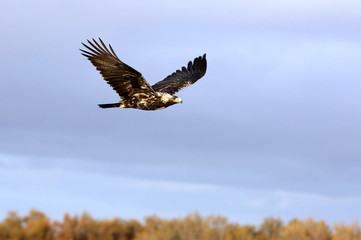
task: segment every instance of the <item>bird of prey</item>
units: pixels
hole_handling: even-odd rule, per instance
[[[150,86],[141,73],[124,63],[119,59],[110,44],[108,48],[99,37],[99,43],[93,39],[93,42],[87,40],[89,45],[82,43],[84,47],[89,51],[81,50],[83,56],[87,57],[96,68],[111,87],[117,92],[121,99],[119,102],[106,104],[99,104],[99,108],[112,108],[116,107],[129,108],[134,108],[142,110],[154,110],[163,109],[177,103],[182,103],[182,99],[173,95],[182,89],[191,85],[205,75],[207,66],[206,54],[198,57],[188,63],[187,67],[183,67],[152,86]]]

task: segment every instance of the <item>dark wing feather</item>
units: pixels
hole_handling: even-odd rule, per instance
[[[155,92],[146,81],[140,73],[131,67],[120,61],[110,45],[109,44],[110,52],[109,50],[100,38],[99,39],[101,45],[93,39],[94,44],[88,40],[89,46],[83,43],[81,44],[90,51],[81,50],[83,56],[87,57],[100,73],[110,86],[124,99],[129,97],[136,93],[141,93],[152,94]]]
[[[168,76],[163,80],[153,85],[152,87],[155,91],[159,92],[163,92],[173,94],[179,91],[184,88],[189,86],[196,82],[199,79],[205,75],[207,66],[206,54],[204,54],[203,57],[199,57],[194,59],[193,64],[190,60],[187,67],[182,67],[182,69],[175,72]]]

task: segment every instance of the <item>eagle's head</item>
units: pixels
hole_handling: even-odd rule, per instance
[[[180,97],[174,96],[173,99],[174,102],[177,103],[182,103],[182,99]]]
[[[161,101],[166,104],[168,105],[172,105],[178,103],[182,103],[182,99],[176,96],[171,95],[167,93],[161,93]]]

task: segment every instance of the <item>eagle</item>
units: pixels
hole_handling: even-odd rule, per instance
[[[121,99],[121,101],[115,103],[101,104],[97,104],[101,108],[114,108],[118,107],[125,108],[133,108],[143,110],[157,110],[166,108],[177,103],[182,103],[182,99],[174,94],[186,87],[191,85],[205,75],[207,66],[206,54],[195,58],[193,62],[189,60],[187,67],[183,67],[152,86],[150,86],[141,73],[121,61],[115,53],[109,43],[109,49],[99,37],[99,43],[93,38],[93,42],[87,40],[88,44],[81,43],[88,51],[80,49],[82,55],[86,57],[96,68],[109,85],[117,92]]]

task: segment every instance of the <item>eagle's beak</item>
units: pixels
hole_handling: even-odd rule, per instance
[[[182,103],[182,99],[178,97],[178,98],[175,99],[175,102],[180,103]]]

